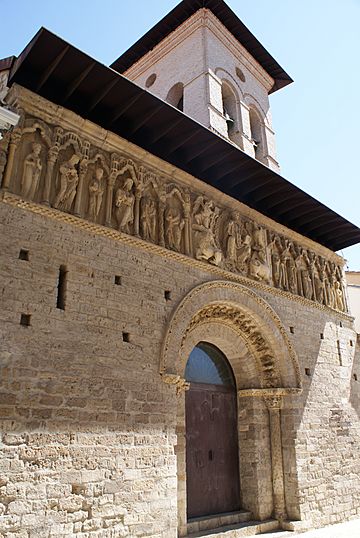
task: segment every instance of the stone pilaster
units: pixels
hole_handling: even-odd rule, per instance
[[[8,190],[10,185],[10,181],[13,169],[14,161],[16,150],[20,141],[21,135],[18,131],[14,131],[11,136],[9,145],[7,161],[2,183],[2,190]]]
[[[284,475],[282,451],[281,420],[281,411],[283,400],[281,396],[270,396],[268,397],[264,397],[264,400],[269,412],[270,434],[271,451],[272,471],[273,498],[274,504],[274,516],[281,522],[287,519],[284,484]]]

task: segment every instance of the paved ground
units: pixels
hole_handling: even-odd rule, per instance
[[[303,538],[360,538],[360,519],[349,522],[335,525],[311,531],[306,532],[301,534],[290,532],[282,532],[270,533],[266,534],[267,538],[290,538],[296,536]]]

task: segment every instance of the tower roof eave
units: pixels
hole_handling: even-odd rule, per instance
[[[252,56],[275,81],[274,85],[269,93],[272,93],[284,87],[293,82],[291,78],[223,0],[182,0],[178,5],[125,52],[111,64],[111,68],[123,74],[126,71],[141,58],[150,51],[171,33],[174,31],[190,17],[200,9],[205,8],[210,10],[239,42],[243,45]]]
[[[10,73],[9,86],[16,83],[45,98],[116,134],[180,169],[203,181],[285,226],[335,251],[360,242],[360,229],[279,175],[205,127],[120,74],[90,57],[42,27],[17,59]]]

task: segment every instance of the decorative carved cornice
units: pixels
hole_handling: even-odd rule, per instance
[[[210,199],[215,200],[219,204],[225,206],[231,211],[237,211],[245,218],[255,221],[261,226],[265,227],[273,233],[288,237],[292,241],[300,244],[304,247],[312,250],[324,258],[342,266],[345,262],[340,256],[323,246],[285,227],[256,211],[185,172],[166,162],[112,133],[106,131],[95,124],[78,116],[71,111],[56,105],[14,83],[6,100],[14,107],[20,107],[26,110],[28,114],[33,115],[33,121],[43,120],[54,126],[61,124],[63,129],[80,131],[97,149],[108,152],[121,152],[124,159],[137,159],[139,166],[150,168],[156,175],[162,175],[169,180],[190,190],[204,193]]]
[[[255,398],[270,398],[268,399],[274,398],[290,396],[294,396],[298,395],[302,393],[302,388],[262,388],[258,389],[242,389],[238,391],[238,398],[246,398],[250,397]]]
[[[319,304],[307,299],[273,287],[264,283],[255,281],[242,275],[238,275],[226,270],[192,258],[151,243],[148,243],[136,237],[125,234],[111,228],[96,224],[72,215],[64,213],[49,207],[22,199],[21,197],[8,192],[0,191],[0,200],[7,205],[20,208],[56,221],[69,224],[82,230],[126,244],[134,246],[138,248],[155,254],[171,260],[175,260],[185,265],[199,269],[212,275],[219,278],[226,279],[230,282],[238,283],[250,288],[300,304],[305,307],[315,309],[334,316],[338,319],[353,322],[354,318],[349,314],[337,311],[324,305]]]
[[[201,193],[193,182],[190,189],[166,174],[162,174],[125,153],[109,152],[95,144],[86,129],[65,129],[61,124],[49,125],[39,117],[32,118],[24,108],[21,125],[11,136],[2,187],[32,201],[40,201],[61,211],[102,224],[119,231],[205,262],[216,267],[283,290],[339,311],[347,311],[346,297],[341,265],[304,247],[302,242],[295,242],[293,233],[288,237],[260,224],[255,213],[250,218],[240,212],[241,203],[235,211],[230,205],[222,203],[223,196],[216,190],[211,197]],[[15,99],[23,105],[30,93],[16,87],[14,91]],[[65,117],[72,117],[68,111],[57,108],[57,113],[63,111]],[[88,124],[82,119],[82,128]]]

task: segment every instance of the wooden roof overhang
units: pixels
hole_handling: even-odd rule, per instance
[[[360,242],[360,229],[279,175],[183,113],[130,81],[112,69],[100,63],[42,27],[16,61],[10,73],[9,84],[17,83],[56,104],[64,107],[133,143],[291,229],[335,251]]]
[[[16,58],[15,56],[11,56],[6,58],[0,59],[0,72],[2,71],[9,70],[15,62]]]
[[[272,93],[280,89],[293,82],[291,78],[257,39],[223,0],[183,0],[170,12],[116,60],[110,66],[120,73],[124,73],[128,69],[142,57],[151,50],[201,8],[205,8],[211,11],[237,40],[241,43],[252,56],[275,81],[273,86],[269,93]]]

